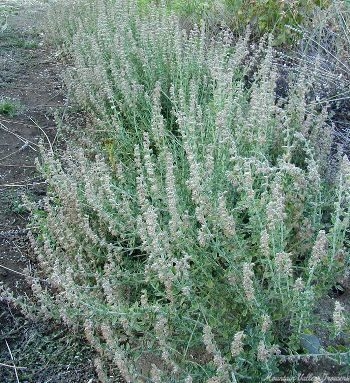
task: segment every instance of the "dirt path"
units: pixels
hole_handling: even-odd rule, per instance
[[[26,217],[21,206],[21,196],[24,192],[35,198],[44,192],[45,188],[40,179],[36,173],[34,161],[38,154],[38,146],[39,140],[45,140],[47,135],[52,140],[56,131],[52,112],[63,105],[63,97],[60,88],[60,81],[59,74],[61,69],[47,49],[43,48],[42,38],[36,30],[35,21],[39,19],[42,9],[38,5],[19,8],[15,5],[7,3],[7,8],[10,13],[7,19],[7,28],[0,36],[0,112],[0,169],[0,240],[1,245],[0,258],[1,280],[12,287],[19,283],[18,274],[9,272],[6,268],[17,270],[27,265],[25,254],[21,254],[21,246],[17,242],[21,243],[24,232],[22,230],[26,224]]]
[[[61,89],[61,77],[62,65],[57,63],[55,56],[43,43],[43,37],[38,31],[38,26],[45,7],[39,2],[13,2],[0,0],[0,283],[9,288],[17,294],[25,294],[28,288],[21,274],[24,267],[32,267],[28,256],[29,248],[25,233],[27,215],[21,204],[21,195],[25,194],[30,198],[37,200],[45,193],[45,185],[36,171],[34,162],[38,154],[38,144],[41,140],[54,144],[56,131],[53,116],[55,111],[65,107],[64,94]],[[67,330],[47,323],[34,323],[25,319],[5,302],[0,302],[0,382],[96,382],[90,360],[91,354],[87,347],[77,334],[67,334]],[[5,365],[24,367],[16,369]]]

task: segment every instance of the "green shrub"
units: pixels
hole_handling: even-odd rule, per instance
[[[168,14],[166,7],[154,7],[146,17],[138,15],[138,9],[129,1],[107,2],[96,0],[75,5],[84,8],[83,15],[65,12],[60,3],[62,22],[56,14],[55,21],[65,26],[65,19],[77,32],[67,49],[73,60],[67,79],[76,102],[86,112],[89,121],[85,130],[76,133],[77,140],[69,142],[62,156],[44,151],[40,167],[50,187],[43,211],[32,206],[33,215],[31,240],[49,287],[35,280],[33,286],[39,314],[60,318],[70,325],[84,327],[87,338],[99,354],[96,364],[101,381],[108,381],[108,364],[117,366],[126,382],[229,382],[262,381],[276,374],[282,360],[281,349],[290,356],[301,351],[301,338],[316,326],[313,310],[319,300],[344,275],[347,264],[346,234],[349,226],[350,164],[345,156],[334,184],[326,179],[331,141],[326,109],[321,111],[307,103],[310,81],[301,70],[299,77],[290,79],[288,97],[277,102],[276,83],[278,75],[270,42],[262,41],[253,57],[248,55],[248,34],[234,43],[230,32],[226,29],[214,39],[208,39],[204,24],[188,33],[181,31],[177,17]],[[336,306],[342,320],[334,324],[340,332],[344,313]]]
[[[273,33],[274,37],[274,44],[278,45],[283,44],[288,44],[295,41],[300,35],[292,29],[288,28],[289,25],[294,27],[306,24],[309,25],[316,10],[321,9],[327,9],[331,3],[329,0],[303,0],[291,1],[269,0],[250,0],[246,1],[236,0],[213,0],[205,1],[201,0],[193,1],[175,0],[177,1],[165,1],[168,9],[175,12],[183,19],[192,24],[203,19],[212,27],[216,27],[225,26],[240,34],[244,31],[248,24],[257,38],[266,33]],[[142,8],[147,8],[147,5],[152,3],[152,0],[139,0],[138,5]]]
[[[287,26],[296,26],[305,24],[309,24],[314,12],[319,8],[326,8],[330,5],[330,1],[326,0],[303,0],[291,1],[269,0],[252,0],[246,1],[226,0],[228,7],[232,9],[232,14],[237,15],[233,25],[237,28],[241,25],[251,24],[259,36],[265,33],[273,33],[275,37],[275,45],[286,44],[295,41],[298,35],[291,29]]]

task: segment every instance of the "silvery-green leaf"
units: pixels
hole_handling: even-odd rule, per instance
[[[308,353],[313,354],[321,353],[320,352],[322,348],[319,338],[316,336],[311,334],[307,334],[303,333],[305,334],[301,334],[300,341],[301,346],[305,349],[306,349]]]

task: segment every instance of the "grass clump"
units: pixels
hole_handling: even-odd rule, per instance
[[[96,365],[101,381],[108,382],[107,365],[117,366],[126,382],[232,382],[263,381],[277,374],[282,361],[303,352],[303,340],[318,324],[329,336],[348,330],[349,322],[345,312],[336,303],[334,323],[317,323],[312,310],[336,282],[345,277],[348,260],[347,236],[349,223],[350,165],[347,157],[342,158],[334,183],[328,177],[332,133],[327,123],[327,108],[321,109],[309,102],[312,80],[302,69],[296,77],[291,76],[286,97],[279,100],[276,90],[278,71],[274,60],[273,41],[264,39],[251,55],[248,34],[235,41],[230,30],[224,30],[214,38],[209,38],[204,24],[184,33],[177,17],[168,13],[166,6],[152,7],[149,14],[142,16],[133,1],[95,1],[76,3],[77,9],[84,9],[84,14],[66,13],[61,3],[54,20],[71,28],[60,31],[63,40],[72,42],[65,47],[74,65],[66,77],[75,101],[88,115],[88,123],[75,142],[69,142],[62,157],[44,151],[40,167],[49,185],[49,193],[43,210],[32,207],[32,242],[49,287],[35,280],[33,286],[39,314],[64,320],[68,325],[84,327],[86,336],[99,355]],[[75,36],[68,39],[72,30],[76,30]]]
[[[298,30],[302,38],[299,45],[297,57],[303,62],[316,74],[318,86],[316,91],[319,101],[331,103],[332,107],[338,115],[336,120],[340,121],[339,114],[341,109],[346,111],[348,109],[349,91],[349,66],[350,32],[349,28],[350,22],[350,10],[348,2],[334,1],[328,9],[317,12],[315,15],[312,28],[303,27]]]
[[[3,115],[12,117],[16,115],[19,111],[20,110],[20,106],[19,102],[8,98],[3,98],[1,99],[0,100],[0,115]]]

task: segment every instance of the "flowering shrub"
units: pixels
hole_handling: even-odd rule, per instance
[[[277,101],[276,86],[278,74],[270,41],[263,40],[253,56],[248,56],[248,34],[234,42],[231,32],[225,30],[214,39],[208,39],[204,24],[188,33],[181,31],[177,16],[168,15],[165,7],[154,7],[147,17],[140,16],[133,2],[96,0],[77,4],[84,12],[65,14],[71,28],[60,33],[76,32],[67,48],[73,64],[66,78],[75,102],[85,111],[88,121],[84,131],[72,132],[74,138],[61,155],[43,150],[40,167],[49,187],[43,210],[32,206],[31,240],[48,286],[36,280],[32,283],[39,314],[60,319],[72,326],[83,326],[88,340],[98,353],[96,365],[101,382],[116,380],[109,377],[108,364],[116,366],[126,382],[227,382],[262,381],[277,373],[280,362],[301,350],[300,337],[314,326],[313,310],[319,299],[344,275],[347,264],[346,233],[349,225],[350,165],[346,156],[342,160],[336,182],[331,183],[327,177],[331,138],[326,109],[319,111],[307,102],[311,80],[302,72],[289,83],[288,97]],[[348,324],[341,306],[335,306],[336,332]]]

